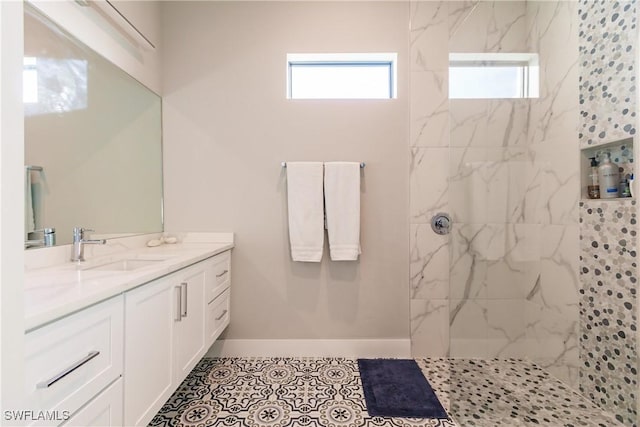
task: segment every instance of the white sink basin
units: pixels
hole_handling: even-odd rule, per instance
[[[131,271],[157,264],[157,263],[165,261],[165,259],[123,259],[95,266],[87,267],[83,270],[115,271]]]

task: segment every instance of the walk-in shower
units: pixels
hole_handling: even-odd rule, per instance
[[[632,199],[582,200],[581,175],[582,149],[633,137],[636,129],[636,61],[638,36],[636,2],[578,1],[413,2],[411,13],[411,218],[411,332],[413,356],[489,359],[529,359],[630,426],[637,424],[636,204]],[[512,55],[537,55],[523,78],[536,78],[537,91],[499,90],[492,97],[490,85],[509,85],[508,71],[493,81],[484,67],[516,67],[519,62],[507,60]],[[461,67],[460,58],[473,59],[477,61],[467,64],[481,70],[475,85],[484,85],[480,98],[474,91],[464,98],[464,80],[448,71],[453,59]],[[441,211],[451,215],[451,234],[439,235],[431,231],[430,218]],[[468,381],[464,369],[452,369],[451,389]]]

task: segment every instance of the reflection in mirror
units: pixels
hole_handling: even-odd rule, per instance
[[[97,236],[109,237],[162,231],[161,98],[123,71],[69,35],[30,6],[25,5],[25,50],[23,80],[23,95],[25,120],[25,248],[71,243],[73,226],[94,228]]]

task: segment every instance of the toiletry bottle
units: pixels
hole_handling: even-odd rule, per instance
[[[589,175],[589,180],[587,188],[587,194],[590,199],[599,199],[600,197],[599,180],[599,176],[598,165],[595,157],[591,157],[591,162],[590,167],[591,167]]]
[[[630,177],[629,182],[630,196],[633,197],[634,197],[634,174],[632,173]]]
[[[622,197],[631,197],[629,184],[626,178],[622,177],[621,178],[621,179],[619,187],[619,196]]]
[[[615,198],[619,197],[618,187],[619,179],[619,172],[618,167],[615,163],[611,162],[610,153],[604,153],[604,158],[598,168],[599,175],[600,195],[601,198]]]

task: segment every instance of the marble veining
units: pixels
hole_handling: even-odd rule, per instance
[[[450,31],[449,48],[451,52],[524,52],[526,47],[526,40],[523,36],[523,29],[526,17],[526,2],[516,1],[475,1],[471,2],[450,2]]]
[[[439,357],[443,354],[449,354],[450,338],[449,322],[450,302],[448,299],[414,299],[411,300],[410,308],[411,312],[411,350],[412,354],[419,354],[425,357]]]
[[[429,224],[411,224],[410,276],[411,299],[430,298],[443,299],[449,296],[449,265],[448,236],[434,234]]]
[[[578,243],[579,159],[576,147],[578,132],[578,5],[574,2],[449,1],[419,2],[411,2],[411,109],[410,156],[411,250],[410,273],[412,354],[416,356],[530,357],[572,385],[577,384],[578,356]],[[540,56],[539,98],[524,99],[446,99],[448,52],[538,52]],[[429,215],[447,207],[455,224],[448,240],[442,240],[429,231]]]
[[[411,71],[411,88],[417,93],[428,94],[428,96],[411,96],[410,121],[410,140],[411,146],[422,147],[436,147],[449,146],[449,124],[448,71],[434,70]],[[445,60],[448,67],[448,54]]]
[[[411,150],[410,177],[410,211],[412,223],[429,223],[432,216],[441,211],[448,212],[448,200],[447,195],[448,183],[447,176],[448,148],[426,148],[416,147]]]

